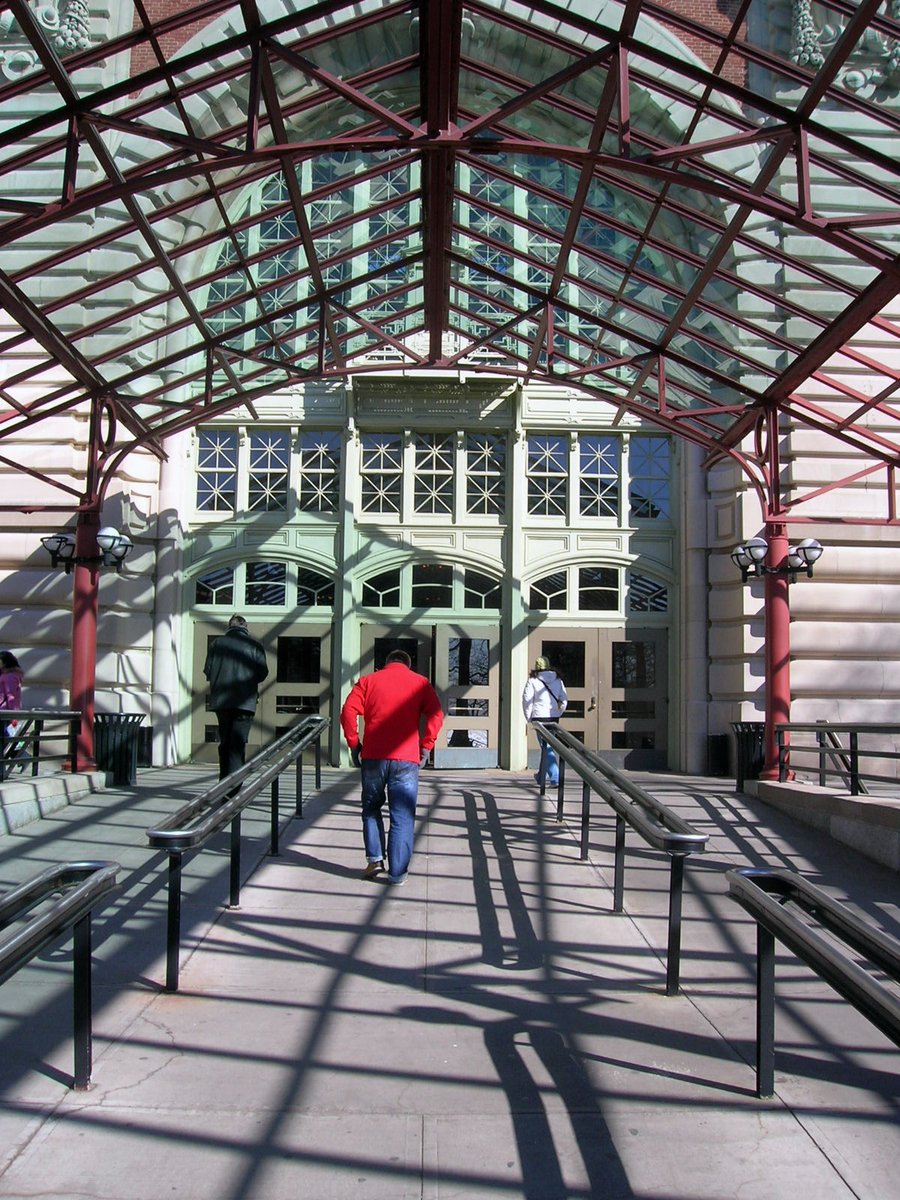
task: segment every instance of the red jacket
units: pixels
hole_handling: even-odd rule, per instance
[[[352,751],[360,741],[358,721],[361,716],[364,722],[362,757],[366,759],[388,759],[419,763],[423,753],[432,749],[443,722],[443,713],[435,690],[425,677],[412,671],[402,663],[393,662],[376,672],[363,677],[354,684],[341,710],[340,720],[347,744]]]

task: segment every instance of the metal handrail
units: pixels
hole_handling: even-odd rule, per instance
[[[555,724],[534,722],[533,726],[539,739],[552,746],[559,758],[560,768],[557,803],[557,821],[563,820],[563,811],[566,767],[571,767],[582,781],[580,857],[583,862],[588,859],[591,793],[596,792],[616,813],[614,882],[613,893],[614,911],[624,911],[624,863],[626,826],[633,828],[652,847],[669,855],[670,863],[669,906],[666,995],[678,994],[680,974],[682,909],[685,858],[690,854],[703,851],[709,836],[700,832],[655,797],[608,763],[597,753],[588,749],[570,732]]]
[[[70,710],[48,709],[29,709],[7,710],[0,710],[0,782],[8,776],[14,766],[24,766],[30,762],[32,776],[38,775],[40,761],[68,761],[72,772],[76,771],[76,740],[82,716],[80,712]],[[45,724],[49,722],[64,722],[69,726],[66,735],[66,754],[50,755],[41,755],[41,747]],[[10,734],[6,733],[6,725],[13,721],[21,722],[23,727]],[[32,753],[25,753],[24,748],[30,745]],[[46,735],[57,738],[61,735]]]
[[[53,866],[0,896],[0,931],[12,927],[7,934],[0,936],[0,984],[6,981],[45,948],[71,929],[74,941],[73,966],[73,1002],[74,1088],[83,1090],[89,1087],[92,1067],[91,958],[91,915],[98,902],[117,887],[118,862],[90,861]],[[29,919],[25,919],[40,905],[46,907]],[[48,908],[45,903],[54,896],[59,897]]]
[[[296,816],[302,816],[302,753],[311,745],[315,745],[315,787],[321,788],[321,736],[329,724],[329,719],[309,714],[238,770],[183,806],[158,826],[146,831],[151,846],[165,850],[169,856],[166,991],[178,991],[181,909],[181,881],[184,855],[202,849],[208,839],[227,825],[231,825],[229,903],[233,908],[240,903],[240,840],[242,811],[265,787],[270,786],[270,855],[279,854],[279,777],[293,763],[296,769]]]
[[[784,783],[790,776],[791,766],[798,767],[797,759],[805,754],[815,756],[820,785],[825,787],[828,777],[836,777],[849,784],[850,795],[869,794],[864,781],[894,784],[898,782],[896,775],[886,775],[860,770],[860,758],[882,760],[889,763],[900,761],[900,751],[879,749],[874,747],[860,748],[860,738],[870,735],[900,738],[900,725],[885,723],[839,723],[827,721],[818,721],[814,723],[786,722],[775,726],[775,736],[778,749],[779,781]],[[792,741],[790,734],[811,733],[816,734],[816,746],[806,746]],[[849,746],[843,747],[838,737],[839,733],[847,735]],[[825,744],[826,736],[832,743],[832,747]]]
[[[774,943],[776,939],[789,948],[898,1046],[900,1046],[900,998],[875,979],[866,968],[842,953],[835,940],[864,957],[895,982],[900,982],[900,943],[801,876],[784,869],[746,868],[727,871],[730,895],[757,921],[757,1094],[762,1098],[774,1094],[774,968],[775,964]],[[829,940],[803,918],[811,918],[832,936]]]

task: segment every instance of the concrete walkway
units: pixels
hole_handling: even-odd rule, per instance
[[[94,1087],[87,1093],[71,1092],[71,959],[67,942],[4,984],[0,996],[0,1197],[125,1200],[382,1200],[648,1198],[655,1200],[885,1200],[896,1195],[900,1141],[900,1051],[787,953],[779,951],[776,1098],[755,1099],[753,986],[755,926],[727,896],[723,871],[734,865],[784,864],[823,884],[900,937],[900,879],[748,796],[734,796],[729,781],[662,775],[641,781],[711,836],[707,853],[688,862],[681,995],[664,996],[668,864],[630,839],[625,915],[611,913],[612,821],[601,813],[594,824],[590,862],[578,861],[579,786],[573,785],[563,825],[527,775],[423,772],[417,847],[410,879],[401,889],[362,881],[356,772],[326,770],[323,789],[285,829],[280,857],[268,858],[268,805],[255,804],[244,821],[246,881],[239,909],[227,909],[227,838],[187,864],[180,992],[165,994],[165,855],[147,848],[144,832],[210,782],[208,771],[143,770],[136,789],[100,792],[0,839],[0,886],[5,887],[55,862],[107,857],[122,863],[122,891],[95,918]],[[294,809],[285,776],[283,812]]]

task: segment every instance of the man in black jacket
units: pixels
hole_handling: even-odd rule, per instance
[[[246,620],[241,616],[235,615],[230,618],[228,632],[211,643],[203,671],[210,684],[210,707],[217,715],[219,731],[219,747],[220,779],[224,779],[244,763],[245,751],[257,703],[258,685],[267,677],[268,669],[264,647],[250,635]]]

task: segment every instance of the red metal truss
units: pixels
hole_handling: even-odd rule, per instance
[[[140,445],[163,455],[165,437],[303,381],[424,368],[559,382],[704,447],[708,463],[732,456],[767,496],[768,509],[788,520],[803,498],[776,492],[762,436],[777,415],[846,447],[848,480],[883,473],[891,522],[900,449],[900,326],[893,306],[899,290],[900,163],[890,149],[900,132],[900,110],[888,99],[900,76],[900,26],[880,0],[826,0],[812,12],[813,48],[758,0],[719,6],[628,0],[617,7],[506,0],[408,0],[365,7],[345,1],[280,4],[277,18],[258,0],[208,0],[173,8],[162,0],[136,0],[122,19],[91,13],[79,33],[64,3],[55,25],[25,0],[0,0],[0,50],[8,66],[0,97],[0,451],[26,428],[70,412],[109,414],[82,506],[96,504],[125,455]],[[59,493],[44,506],[73,506],[73,490],[31,464],[22,473]]]

